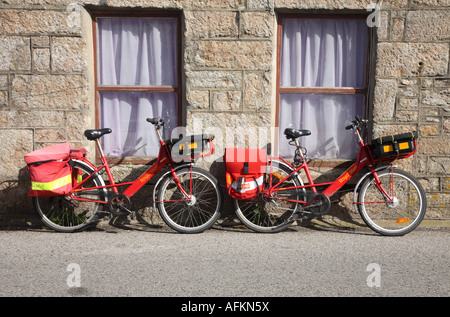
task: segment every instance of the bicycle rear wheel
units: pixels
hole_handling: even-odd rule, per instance
[[[383,235],[394,236],[400,236],[408,233],[415,229],[421,222],[425,216],[427,203],[425,193],[419,182],[411,175],[401,170],[395,169],[387,169],[377,173],[382,185],[389,195],[393,197],[392,201],[388,200],[380,191],[375,184],[375,179],[370,177],[364,181],[359,192],[358,199],[358,209],[361,216],[364,221],[372,230]]]
[[[41,222],[49,228],[59,232],[69,233],[79,231],[97,223],[99,213],[103,207],[101,203],[97,203],[86,201],[81,201],[75,200],[67,196],[44,197],[33,197],[32,200],[34,209]],[[105,190],[99,189],[95,189],[84,192],[82,191],[77,194],[81,198],[101,201],[106,201],[106,194]],[[73,169],[81,171],[81,174],[77,177],[80,182],[93,173],[93,169],[83,162],[73,160]],[[99,175],[95,174],[82,186],[85,188],[104,186],[104,181]]]
[[[183,168],[176,171],[177,176],[183,189],[192,197],[188,201],[178,187],[172,174],[168,174],[162,181],[158,192],[156,205],[161,216],[168,226],[177,231],[183,233],[199,233],[212,227],[221,215],[223,200],[223,194],[215,177],[208,172],[199,168],[194,167],[190,168]]]
[[[294,201],[302,200],[304,196],[304,190],[296,189],[292,189],[287,191],[279,191],[272,197],[264,197],[261,195],[254,199],[249,201],[245,201],[234,199],[233,201],[235,212],[237,216],[243,224],[253,231],[263,233],[277,233],[287,228],[295,219],[291,217],[293,213],[301,210],[300,204]],[[288,166],[274,161],[269,163],[271,166],[271,173],[264,173],[264,188],[267,189],[271,186],[275,185],[294,171]],[[299,177],[291,177],[283,182],[278,188],[285,188],[304,185],[302,181]],[[273,181],[269,184],[270,179]]]

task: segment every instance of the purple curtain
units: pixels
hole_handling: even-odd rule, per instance
[[[112,86],[124,88],[173,86],[177,86],[177,20],[173,18],[98,18],[97,22],[98,32],[98,85],[103,86]],[[158,156],[159,144],[154,128],[144,119],[159,116],[167,122],[164,131],[165,136],[169,136],[172,129],[177,126],[177,100],[176,93],[166,92],[135,92],[123,90],[119,91],[102,91],[100,95],[102,127],[110,127],[114,133],[103,137],[103,145],[106,156]]]
[[[365,82],[367,36],[367,27],[364,19],[292,19],[288,18],[283,20],[282,30],[281,87],[324,88],[364,88]],[[292,157],[294,153],[294,147],[288,145],[287,141],[282,132],[287,127],[311,130],[313,135],[301,138],[302,145],[306,147],[310,158],[341,159],[354,159],[357,153],[357,146],[351,133],[343,128],[353,119],[356,114],[362,115],[364,102],[364,95],[358,94],[296,94],[280,93],[280,134],[279,145],[280,155],[286,157]]]

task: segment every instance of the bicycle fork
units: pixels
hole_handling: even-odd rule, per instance
[[[391,172],[390,181],[390,187],[389,185],[390,194],[388,193],[382,185],[382,183],[378,176],[377,172],[373,168],[372,166],[369,166],[371,170],[372,174],[374,178],[374,183],[377,188],[383,196],[386,203],[388,207],[393,208],[397,206],[399,201],[395,198],[394,194],[393,173],[393,167],[391,164],[390,168]]]

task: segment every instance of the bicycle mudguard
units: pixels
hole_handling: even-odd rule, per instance
[[[353,194],[353,201],[354,209],[355,213],[359,213],[358,209],[357,198],[358,193],[358,189],[364,180],[365,180],[372,175],[372,172],[370,170],[369,172],[362,176],[355,186]],[[389,169],[397,167],[397,165],[385,165],[387,166],[382,166],[375,169],[375,172],[381,171],[382,170]]]

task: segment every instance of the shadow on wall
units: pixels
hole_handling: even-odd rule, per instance
[[[33,210],[32,199],[27,195],[30,187],[30,177],[27,168],[24,167],[19,170],[18,180],[4,181],[0,182],[0,228],[23,227],[29,227],[42,226]],[[157,210],[153,210],[152,197],[154,187],[156,180],[162,175],[155,175],[154,181],[149,182],[146,186],[131,199],[132,205],[132,209],[136,211],[137,221],[141,224],[154,228],[160,227],[163,223],[159,216]],[[352,190],[351,186],[343,188],[343,192],[338,193],[330,200],[339,202],[333,204],[329,213],[324,217],[315,217],[319,220],[326,221],[330,218],[353,223],[352,219],[354,215],[352,201]],[[239,222],[235,216],[233,208],[232,200],[227,193],[225,181],[225,170],[224,163],[220,159],[207,166],[201,166],[211,172],[217,179],[222,189],[224,197],[224,207],[221,218],[224,225],[227,223],[235,223]],[[149,167],[145,165],[141,166],[136,166],[116,165],[120,169],[113,172],[118,180],[125,182],[130,180],[134,180]],[[343,166],[337,166],[314,178],[315,183],[332,181],[348,167],[345,163]],[[120,226],[123,222],[128,223],[127,217],[120,217],[121,219],[114,218],[110,219],[110,224]],[[305,221],[304,225],[309,225],[309,221]],[[314,166],[310,169],[314,170]],[[358,179],[357,175],[354,179]],[[166,172],[162,171],[159,174]]]
[[[31,197],[27,196],[30,186],[30,178],[29,173],[26,167],[24,167],[19,170],[18,180],[8,180],[0,182],[0,227],[21,226],[27,226],[39,224],[39,221],[34,214]]]

